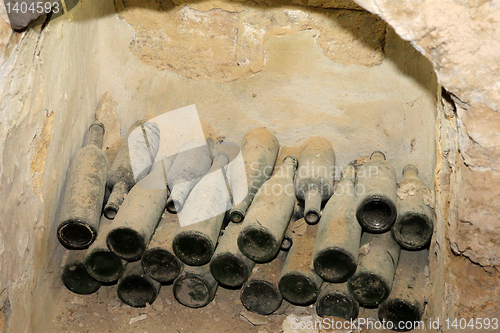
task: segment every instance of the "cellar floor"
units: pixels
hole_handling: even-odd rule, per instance
[[[65,289],[62,302],[55,318],[52,323],[53,327],[51,332],[80,333],[102,333],[106,332],[135,333],[154,333],[158,332],[179,333],[222,333],[226,332],[245,333],[319,333],[334,332],[338,333],[359,332],[393,332],[388,330],[368,330],[364,328],[359,330],[305,329],[296,329],[292,324],[292,320],[303,320],[304,322],[322,319],[317,317],[313,306],[304,307],[294,306],[284,301],[280,309],[276,311],[273,315],[263,316],[248,312],[239,301],[239,290],[228,290],[219,287],[214,301],[205,307],[197,309],[187,308],[177,302],[174,298],[171,286],[163,286],[157,299],[152,305],[145,308],[133,308],[121,302],[116,295],[116,286],[102,287],[97,293],[90,295],[76,295]],[[376,319],[376,310],[365,309],[361,307],[359,317]]]

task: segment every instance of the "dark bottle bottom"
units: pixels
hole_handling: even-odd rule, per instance
[[[150,249],[145,252],[142,258],[142,265],[144,272],[157,281],[161,283],[169,283],[175,280],[179,275],[182,269],[182,264],[178,258],[172,253],[166,250],[159,248],[154,249]]]
[[[253,280],[244,285],[241,291],[240,298],[242,303],[246,309],[252,312],[263,315],[269,315],[276,311],[280,307],[283,298],[280,292],[276,286],[266,281],[257,280]]]
[[[397,215],[396,207],[392,201],[383,197],[371,197],[364,200],[358,207],[356,214],[357,219],[363,229],[371,233],[383,233],[390,230],[396,219]]]
[[[119,258],[113,253],[106,250],[98,250],[94,251],[88,255],[85,261],[85,265],[88,273],[96,280],[105,283],[110,283],[118,280],[121,276],[125,270],[125,266],[120,258]]]
[[[176,235],[173,241],[172,247],[175,254],[181,261],[190,266],[200,266],[208,263],[213,254],[215,247],[211,240],[206,237],[202,234],[198,234],[194,232],[183,232]]]
[[[374,307],[384,301],[388,296],[390,292],[390,288],[383,279],[378,276],[374,274],[366,273],[361,273],[350,278],[348,282],[348,287],[350,292],[354,297],[362,306],[369,307]]]
[[[410,250],[418,250],[423,248],[428,245],[432,237],[433,231],[433,223],[427,216],[420,214],[410,213],[399,217],[392,228],[392,233],[395,240],[403,249]]]
[[[238,246],[241,252],[250,259],[256,262],[262,263],[271,261],[276,255],[280,249],[281,243],[277,241],[271,233],[264,229],[252,228],[249,228],[242,230],[238,238]]]
[[[134,261],[139,259],[142,255],[145,249],[144,241],[141,235],[136,231],[132,229],[128,228],[118,228],[111,231],[108,235],[106,240],[109,249],[113,252],[119,257],[125,260],[130,261]]]
[[[319,252],[315,257],[313,262],[316,273],[325,281],[339,283],[347,281],[355,272],[357,267],[357,263],[353,255],[341,248],[328,248]]]
[[[251,271],[245,262],[244,262],[236,256],[230,253],[225,253],[220,255],[219,255],[211,261],[210,266],[210,271],[213,276],[221,285],[232,288],[236,288],[242,286],[248,279],[250,275]]]
[[[96,234],[89,225],[86,224],[79,221],[66,221],[58,227],[57,235],[59,240],[63,246],[67,248],[76,250],[83,249],[87,248],[95,240]]]
[[[132,275],[126,277],[119,282],[117,290],[117,294],[122,301],[128,305],[134,307],[145,307],[147,303],[151,304],[155,301],[158,295],[160,287],[159,283],[156,284],[146,277],[139,275]]]
[[[307,305],[311,304],[315,302],[318,294],[318,289],[316,285],[306,276],[301,274],[295,273],[290,273],[285,275],[280,279],[279,284],[279,289],[284,298],[291,303],[297,305]]]
[[[380,320],[384,320],[387,322],[392,322],[393,330],[398,331],[409,331],[415,329],[421,319],[422,312],[419,306],[412,304],[406,300],[396,299],[392,299],[380,305],[378,315]]]
[[[350,294],[341,292],[341,291],[332,290],[330,291],[320,292],[316,304],[316,312],[320,317],[331,316],[342,318],[348,320],[353,320],[357,318],[359,313],[359,304]]]
[[[206,306],[213,300],[217,286],[217,284],[213,284],[198,275],[189,274],[184,276],[181,276],[174,281],[173,292],[175,297],[178,302],[185,306],[193,308],[198,308]]]
[[[83,263],[70,265],[65,267],[62,274],[62,280],[64,285],[71,291],[75,293],[84,295],[93,293],[97,291],[100,287],[101,283],[97,281],[88,274]]]

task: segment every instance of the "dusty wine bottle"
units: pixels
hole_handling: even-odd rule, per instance
[[[426,268],[429,264],[428,258],[429,254],[428,250],[414,251],[409,251],[401,250],[401,252],[391,292],[387,300],[380,305],[378,315],[380,320],[384,320],[387,322],[391,322],[396,331],[408,331],[419,327],[416,327],[421,319],[424,312],[427,279]]]
[[[346,282],[342,283],[334,283],[324,282],[321,287],[315,306],[317,314],[321,317],[338,317],[347,320],[353,320],[357,318],[359,313],[359,304],[349,292]]]
[[[361,244],[357,269],[354,275],[348,281],[348,287],[350,292],[361,305],[367,307],[371,307],[376,306],[382,302],[388,297],[391,290],[395,272],[399,257],[400,249],[399,245],[395,242],[390,232],[380,234],[374,234],[364,233],[361,239]]]
[[[205,265],[203,266],[185,266],[184,270],[174,282],[173,289],[174,296],[178,302],[185,306],[193,308],[199,308],[207,305],[214,299],[218,285],[217,281],[213,277],[210,272],[209,265]]]
[[[287,252],[280,251],[276,258],[270,262],[263,264],[257,264],[253,269],[249,279],[243,286],[240,293],[240,299],[245,308],[249,311],[263,315],[269,315],[276,311],[280,306],[283,300],[278,285],[280,273],[284,263],[287,253]]]
[[[62,274],[62,281],[66,288],[75,293],[80,294],[91,294],[97,291],[100,287],[101,283],[90,276],[87,272],[85,268],[84,262],[85,251],[70,251],[64,266]]]
[[[142,257],[142,265],[145,273],[157,281],[164,284],[173,282],[179,275],[182,270],[183,266],[182,262],[175,256],[172,246],[173,239],[178,228],[178,221],[165,213],[164,214],[158,226],[155,231],[146,251]]]
[[[293,182],[298,160],[292,156],[288,156],[284,160],[282,165],[278,171],[260,188],[254,199],[243,224],[242,229],[238,238],[238,246],[241,252],[250,259],[256,262],[265,262],[269,261],[275,257],[279,250],[293,211],[295,196],[294,186]]]
[[[148,304],[152,304],[156,299],[160,290],[161,284],[144,273],[140,260],[128,264],[122,276],[118,281],[117,292],[118,297],[126,304],[133,307],[144,307]]]
[[[143,254],[159,222],[164,211],[167,198],[167,190],[165,181],[164,160],[156,162],[148,176],[147,176],[135,185],[126,197],[112,224],[112,229],[108,234],[106,241],[109,249],[115,253],[118,257],[128,261],[134,261],[139,259]]]
[[[98,281],[104,283],[111,283],[116,281],[120,278],[124,271],[126,266],[126,262],[118,257],[108,249],[106,242],[106,238],[112,226],[112,221],[103,216],[102,215],[98,235],[95,241],[88,249],[85,256],[84,261],[86,269],[90,276],[91,276]]]
[[[296,181],[296,194],[299,199],[305,202],[305,221],[310,224],[315,224],[319,222],[322,203],[329,199],[333,193],[334,187],[334,178],[335,156],[332,144],[329,140],[317,136],[308,139],[305,143],[300,155]]]
[[[110,196],[104,208],[104,215],[109,219],[114,219],[126,195],[135,184],[143,178],[150,172],[153,161],[159,147],[159,139],[160,135],[158,125],[144,120],[139,120],[132,125],[123,141],[109,170],[107,178],[107,186],[112,189]]]
[[[239,249],[237,243],[237,239],[241,229],[242,224],[230,223],[225,229],[213,256],[210,263],[210,271],[214,278],[223,286],[231,288],[236,288],[242,286],[248,279],[251,273],[255,263],[244,255]]]
[[[271,177],[279,150],[279,144],[276,136],[267,129],[263,127],[253,129],[248,132],[243,139],[241,145],[241,158],[236,158],[232,164],[229,178],[235,206],[230,210],[230,218],[232,222],[238,223],[242,222],[251,203],[260,187]]]
[[[351,164],[344,168],[341,181],[337,184],[335,193],[330,199],[324,208],[322,217],[319,224],[314,255],[314,267],[316,271],[325,281],[338,283],[347,281],[347,279],[353,275],[356,270],[362,229],[356,218],[356,198],[354,182],[355,180],[355,169]]]
[[[316,235],[317,227],[309,224],[306,231],[303,235],[295,235],[293,245],[290,249],[281,272],[278,286],[281,293],[286,300],[295,305],[308,305],[314,303],[317,297],[319,289],[323,281],[319,275],[314,270],[312,261]],[[305,222],[305,220],[300,220],[296,223]]]
[[[433,204],[432,195],[419,178],[417,168],[412,165],[407,165],[403,171],[403,179],[398,185],[397,196],[398,194],[398,216],[396,221],[391,230],[394,238],[399,245],[404,249],[409,250],[418,250],[426,247],[429,243],[432,237],[434,225],[434,214],[432,206]]]
[[[289,251],[293,244],[293,240],[295,232],[294,230],[296,226],[295,222],[299,220],[304,218],[304,208],[302,204],[296,199],[294,205],[294,207],[291,219],[284,236],[279,250],[285,251]]]
[[[371,155],[370,160],[365,163],[358,169],[357,176],[357,188],[361,188],[364,193],[358,196],[358,200],[359,204],[356,212],[357,220],[365,231],[373,233],[383,233],[389,230],[395,222],[397,214],[396,207],[396,177],[394,169],[390,163],[386,160],[385,156],[382,152],[376,151]]]
[[[230,159],[229,155],[223,151],[219,151],[215,157],[214,162],[209,173],[204,176],[196,185],[185,202],[183,210],[178,215],[181,227],[177,231],[173,241],[173,249],[177,257],[186,264],[198,266],[207,264],[210,260],[214,252],[221,230],[225,213],[231,205],[230,195],[227,188],[225,179],[224,168],[228,163]]]
[[[212,162],[212,158],[208,144],[200,145],[197,141],[191,140],[184,144],[177,155],[167,175],[168,185],[171,191],[171,194],[167,202],[167,210],[171,213],[177,213],[181,211],[185,202],[191,191],[200,180],[210,169]]]
[[[108,167],[108,161],[106,156],[102,150],[102,141],[104,133],[104,125],[99,122],[94,122],[90,127],[87,135],[85,147],[79,150],[71,162],[65,186],[64,194],[59,217],[60,222],[57,229],[57,236],[62,245],[69,249],[83,249],[88,247],[95,239],[97,235],[103,203],[105,191],[105,186]]]

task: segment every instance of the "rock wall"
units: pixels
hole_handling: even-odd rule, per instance
[[[119,0],[97,2],[81,1],[70,13],[22,34],[12,34],[1,24],[0,44],[2,51],[0,106],[0,204],[0,305],[4,311],[0,319],[0,328],[14,332],[46,329],[52,309],[46,306],[48,297],[57,301],[60,267],[65,252],[55,238],[54,227],[60,195],[70,158],[82,144],[84,134],[102,95],[100,114],[110,127],[108,145],[112,150],[134,120],[155,115],[196,102],[202,119],[212,124],[218,134],[238,143],[247,128],[264,125],[270,127],[285,145],[296,146],[313,131],[327,136],[339,146],[338,161],[340,167],[356,156],[378,149],[394,152],[389,157],[399,172],[406,163],[418,162],[427,185],[436,185],[438,224],[431,251],[434,301],[429,304],[428,316],[498,316],[499,251],[498,206],[499,187],[497,113],[500,103],[498,76],[499,12],[495,1],[422,0],[416,1],[373,0],[341,1],[320,0],[272,1],[184,1],[161,2],[138,0],[123,2]],[[440,84],[446,89],[436,111],[436,81],[431,66],[410,45],[430,60]],[[386,30],[385,20],[395,29]]]

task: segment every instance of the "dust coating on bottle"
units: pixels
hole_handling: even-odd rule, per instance
[[[390,299],[383,303],[379,308],[378,317],[379,315],[380,320],[384,320],[387,322],[392,322],[395,331],[410,331],[418,327],[414,326],[421,320],[423,310],[420,309],[419,304],[410,303],[406,300],[402,299]],[[403,325],[399,326],[401,322]]]
[[[201,233],[184,231],[177,234],[174,239],[173,244],[173,250],[179,259],[188,265],[195,266],[203,265],[209,262],[215,248],[215,244],[205,235]]]
[[[125,270],[125,266],[124,262],[113,253],[106,249],[95,249],[89,252],[85,259],[85,266],[89,274],[95,279],[101,282],[106,283],[110,283],[118,280],[121,276]]]
[[[100,287],[101,283],[90,276],[87,272],[85,266],[83,262],[84,258],[84,251],[70,251],[70,252],[64,266],[62,274],[62,281],[66,288],[75,293],[84,295],[93,293],[97,291]]]
[[[155,231],[146,251],[143,255],[141,260],[144,272],[156,280],[162,283],[171,283],[178,277],[183,268],[183,264],[175,255],[172,246],[173,239],[177,230],[179,227],[177,219],[174,219],[172,215],[164,213],[160,222]]]
[[[287,252],[280,251],[275,259],[270,262],[263,264],[257,264],[252,271],[250,278],[248,280],[243,286],[240,293],[240,300],[246,309],[252,312],[264,315],[269,315],[276,311],[281,305],[283,298],[278,288],[279,276],[281,271],[287,254]]]
[[[242,225],[240,224],[230,223],[224,231],[210,263],[210,271],[214,278],[223,286],[231,288],[236,288],[242,286],[248,279],[255,265],[253,261],[248,258],[239,250],[237,242],[238,236]]]
[[[173,281],[177,278],[181,271],[183,266],[177,257],[172,253],[164,249],[160,248],[153,248],[147,250],[144,254],[142,258],[142,262],[145,273],[161,283],[169,283]]]
[[[151,173],[135,185],[126,197],[115,219],[113,220],[112,229],[108,234],[106,240],[109,249],[115,253],[118,257],[128,261],[134,261],[140,259],[151,239],[164,211],[168,193],[166,188],[165,181],[163,162],[161,161],[154,165]]]
[[[357,187],[363,189],[364,193],[359,196],[359,204],[356,212],[356,216],[358,221],[365,231],[373,233],[383,233],[390,230],[395,221],[397,216],[396,201],[396,177],[394,169],[390,163],[386,161],[385,156],[382,152],[374,152],[368,161],[362,165],[365,171],[363,175],[357,173]]]
[[[322,202],[328,200],[333,193],[335,158],[333,147],[330,141],[324,138],[316,136],[308,139],[305,143],[301,152],[296,180],[296,194],[299,199],[305,202],[305,212],[304,214],[306,222],[310,224],[315,224],[319,222]]]
[[[293,188],[293,180],[297,164],[297,159],[292,156],[288,156],[284,160],[280,171],[276,173],[267,182],[263,184],[249,209],[238,238],[238,246],[241,252],[253,261],[262,263],[269,261],[277,255],[292,215],[295,199],[295,195],[293,190],[287,190],[287,188]],[[273,191],[274,188],[279,188],[279,192]]]
[[[339,317],[348,320],[353,320],[357,318],[359,313],[359,304],[353,296],[348,292],[347,283],[337,284],[324,282],[319,293],[315,306],[317,314],[321,317]]]
[[[374,234],[364,233],[361,239],[361,243],[358,266],[356,272],[348,281],[348,287],[350,292],[362,306],[369,307],[375,307],[386,299],[389,295],[393,283],[396,267],[398,263],[400,251],[400,247],[394,240],[390,232],[382,234]]]
[[[248,132],[243,139],[241,145],[241,154],[244,164],[240,165],[238,164],[234,165],[229,174],[230,187],[233,194],[235,206],[230,210],[230,218],[232,222],[239,223],[244,220],[246,213],[256,194],[260,187],[271,177],[279,150],[279,144],[276,136],[267,129],[263,127],[253,129]]]
[[[110,197],[104,209],[105,216],[110,219],[114,219],[127,194],[135,184],[149,174],[158,151],[160,142],[160,129],[158,125],[152,121],[138,120],[130,128],[119,149],[108,174],[107,184],[112,190]]]
[[[198,308],[206,306],[213,300],[218,286],[217,282],[210,273],[208,265],[203,266],[193,267],[187,266],[178,278],[174,281],[173,288],[174,296],[178,302],[185,306],[193,308]]]
[[[148,304],[152,304],[156,299],[159,293],[161,286],[159,282],[151,278],[144,273],[140,262],[136,261],[128,264],[123,276],[118,281],[117,293],[120,299],[125,303],[133,307],[144,307]]]
[[[119,257],[125,260],[130,261],[134,261],[140,258],[145,251],[146,247],[143,237],[140,233],[132,229],[126,228],[114,228],[108,235],[107,240],[107,244],[110,250],[114,253]]]
[[[61,244],[69,249],[84,249],[94,242],[99,228],[100,218],[105,192],[105,185],[108,167],[108,160],[101,148],[102,144],[102,138],[104,134],[104,126],[100,123],[96,122],[91,125],[88,132],[85,147],[79,150],[71,161],[64,189],[64,195],[62,201],[59,217],[59,224],[57,230],[57,236]]]
[[[391,231],[395,240],[403,249],[410,250],[419,250],[427,246],[430,242],[432,237],[434,226],[434,212],[432,207],[433,203],[432,195],[419,178],[417,168],[412,165],[407,165],[403,171],[403,179],[398,185],[397,196],[398,194],[398,217]]]
[[[427,271],[429,263],[429,254],[428,250],[414,251],[401,250],[401,252],[391,292],[387,300],[380,304],[378,314],[379,319],[392,322],[394,328],[401,328],[401,331],[408,331],[416,327],[407,327],[407,323],[415,324],[419,322],[423,315],[426,303]]]
[[[362,231],[361,227],[357,221],[355,213],[356,209],[356,200],[354,187],[355,175],[355,169],[353,165],[349,165],[344,168],[341,180],[337,186],[343,189],[341,193],[333,195],[327,203],[323,211],[323,215],[319,224],[314,253],[313,262],[315,270],[325,281],[339,283],[344,282],[355,273],[357,266],[360,240]]]

